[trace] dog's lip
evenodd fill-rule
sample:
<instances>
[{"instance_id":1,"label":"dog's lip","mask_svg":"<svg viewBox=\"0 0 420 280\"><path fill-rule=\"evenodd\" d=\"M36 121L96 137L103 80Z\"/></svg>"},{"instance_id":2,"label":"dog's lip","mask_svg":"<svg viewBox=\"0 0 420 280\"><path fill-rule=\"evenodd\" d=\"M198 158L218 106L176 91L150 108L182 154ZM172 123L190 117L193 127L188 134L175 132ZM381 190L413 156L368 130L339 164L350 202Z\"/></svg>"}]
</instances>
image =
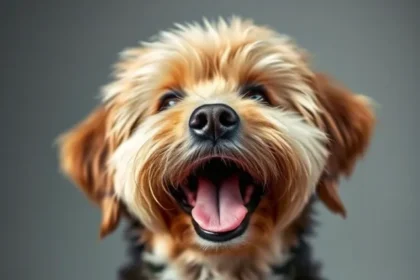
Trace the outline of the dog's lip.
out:
<instances>
[{"instance_id":1,"label":"dog's lip","mask_svg":"<svg viewBox=\"0 0 420 280\"><path fill-rule=\"evenodd\" d=\"M212 160L216 159L224 161L228 161L232 162L241 167L245 167L242 161L236 158L231 156L221 155L210 155L194 160L189 166L188 164L187 168L182 172L187 175L184 177L188 177L191 173L191 172L199 167L203 164Z\"/></svg>"},{"instance_id":2,"label":"dog's lip","mask_svg":"<svg viewBox=\"0 0 420 280\"><path fill-rule=\"evenodd\" d=\"M263 179L262 181L260 177L255 171L248 168L247 167L244 161L236 157L228 155L224 155L220 154L222 155L210 155L202 157L199 158L195 160L190 164L182 171L183 175L181 176L182 180L180 181L183 181L187 179L192 172L194 170L198 168L205 163L210 161L213 160L220 160L228 162L231 162L235 164L250 175L254 180L259 179L257 180L259 184L263 184Z\"/></svg>"},{"instance_id":3,"label":"dog's lip","mask_svg":"<svg viewBox=\"0 0 420 280\"><path fill-rule=\"evenodd\" d=\"M215 232L209 231L202 229L194 219L192 219L192 222L194 229L199 237L206 240L214 242L226 242L242 235L246 230L248 228L250 217L252 213L248 212L244 219L239 226L232 230L225 232Z\"/></svg>"}]
</instances>

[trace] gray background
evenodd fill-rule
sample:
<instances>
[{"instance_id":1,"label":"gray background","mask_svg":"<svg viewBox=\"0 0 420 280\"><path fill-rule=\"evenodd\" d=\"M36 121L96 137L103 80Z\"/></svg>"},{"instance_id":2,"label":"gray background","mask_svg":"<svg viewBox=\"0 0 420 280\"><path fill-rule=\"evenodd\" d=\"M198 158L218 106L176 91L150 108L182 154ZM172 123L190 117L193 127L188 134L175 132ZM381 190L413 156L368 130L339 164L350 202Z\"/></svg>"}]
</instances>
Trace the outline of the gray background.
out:
<instances>
[{"instance_id":1,"label":"gray background","mask_svg":"<svg viewBox=\"0 0 420 280\"><path fill-rule=\"evenodd\" d=\"M98 89L109 80L110 67L120 50L171 26L173 22L200 20L202 16L214 17L234 14L254 18L257 23L267 24L296 38L299 43L312 52L318 68L330 73L355 90L369 95L381 105L378 110L379 122L368 156L358 166L351 180L343 182L341 192L349 213L348 219L344 220L327 212L323 207L319 207L319 219L322 224L314 241L316 253L325 263L325 274L330 279L357 279L376 280L415 279L420 253L417 197L420 193L414 181L415 171L418 175L418 118L416 104L419 100L419 87L417 68L419 64L418 21L415 17L415 1L260 1L104 1L53 1L30 0L26 1L4 1L0 3L1 93L1 166L2 192L0 199L2 217L0 242L1 250L0 279L83 279L115 279L116 269L125 258L125 246L122 242L121 231L101 242L97 239L100 214L71 183L58 173L54 139L58 134L83 118L97 103Z\"/></svg>"}]
</instances>

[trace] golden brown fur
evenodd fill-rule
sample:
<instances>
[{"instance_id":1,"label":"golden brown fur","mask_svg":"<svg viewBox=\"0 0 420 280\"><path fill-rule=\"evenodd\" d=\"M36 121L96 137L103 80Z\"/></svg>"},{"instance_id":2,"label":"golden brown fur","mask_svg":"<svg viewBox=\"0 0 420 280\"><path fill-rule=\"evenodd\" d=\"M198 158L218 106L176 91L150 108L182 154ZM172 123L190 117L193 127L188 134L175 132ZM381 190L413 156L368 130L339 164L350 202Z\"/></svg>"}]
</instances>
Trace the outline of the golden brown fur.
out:
<instances>
[{"instance_id":1,"label":"golden brown fur","mask_svg":"<svg viewBox=\"0 0 420 280\"><path fill-rule=\"evenodd\" d=\"M341 175L350 175L355 162L367 149L374 125L374 117L367 98L357 95L311 68L306 53L291 40L266 27L259 26L235 17L231 22L220 21L213 23L205 22L204 26L186 25L162 34L153 42L125 51L115 68L114 81L104 88L104 102L84 121L61 138L61 168L79 185L89 198L101 206L103 214L101 236L108 234L116 228L122 214L129 213L145 226L143 238L152 251L167 263L171 263L181 275L189 270L191 264L205 264L222 279L251 279L268 272L270 264L281 261L282 255L295 241L294 225L300 221L300 214L314 192L330 210L345 216L346 211L338 193L338 180ZM168 190L169 186L182 183L195 161L208 155L198 149L189 153L190 142L186 122L194 109L201 104L216 101L228 104L240 115L243 125L240 144L223 156L234 160L267 187L267 192L252 217L246 236L235 244L215 247L207 247L198 242L189 216L180 210ZM271 107L238 96L238 87L249 82L261 84L266 88ZM168 89L179 89L186 93L184 99L168 111L159 112L159 99ZM236 256L235 261L226 262L230 256Z\"/></svg>"}]
</instances>

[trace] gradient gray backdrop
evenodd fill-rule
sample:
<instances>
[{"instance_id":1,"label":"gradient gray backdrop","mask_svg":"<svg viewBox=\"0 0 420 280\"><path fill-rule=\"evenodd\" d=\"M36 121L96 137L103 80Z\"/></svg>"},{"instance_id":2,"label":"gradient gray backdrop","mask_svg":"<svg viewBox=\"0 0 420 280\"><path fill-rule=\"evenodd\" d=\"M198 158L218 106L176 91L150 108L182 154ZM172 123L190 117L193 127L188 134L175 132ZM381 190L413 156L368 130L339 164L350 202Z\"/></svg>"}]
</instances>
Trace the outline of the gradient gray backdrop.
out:
<instances>
[{"instance_id":1,"label":"gradient gray backdrop","mask_svg":"<svg viewBox=\"0 0 420 280\"><path fill-rule=\"evenodd\" d=\"M97 103L98 89L109 80L110 66L124 47L132 46L176 22L199 20L204 16L213 17L235 14L253 18L258 23L271 25L279 31L291 35L314 55L315 64L320 69L330 73L356 91L363 92L376 100L380 105L378 110L379 122L371 148L365 160L359 164L351 180L343 182L341 192L349 213L348 220L343 220L319 207L320 226L318 237L313 240L317 255L325 264L325 274L329 279L342 280L360 279L365 280L415 280L420 262L419 224L417 200L420 192L413 179L418 175L419 141L417 103L419 99L419 38L415 1L243 1L239 0L211 1L133 1L93 1L85 0L53 1L30 0L26 1L2 1L0 5L1 91L1 174L2 186L0 199L1 219L1 248L0 279L72 280L115 279L116 268L125 260L125 245L122 240L120 231L101 242L97 239L100 214L71 183L58 173L54 137L86 116Z\"/></svg>"}]
</instances>

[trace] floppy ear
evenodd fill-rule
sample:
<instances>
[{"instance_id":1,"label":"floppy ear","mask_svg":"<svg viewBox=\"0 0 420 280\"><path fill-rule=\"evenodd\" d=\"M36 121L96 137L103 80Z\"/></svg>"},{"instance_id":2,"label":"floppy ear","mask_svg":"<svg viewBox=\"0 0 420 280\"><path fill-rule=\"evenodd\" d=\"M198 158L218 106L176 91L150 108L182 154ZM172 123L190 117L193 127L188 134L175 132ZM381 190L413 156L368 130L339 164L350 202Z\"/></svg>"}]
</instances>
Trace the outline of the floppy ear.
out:
<instances>
[{"instance_id":1,"label":"floppy ear","mask_svg":"<svg viewBox=\"0 0 420 280\"><path fill-rule=\"evenodd\" d=\"M341 175L350 176L357 160L363 155L368 147L372 134L375 123L375 117L369 99L359 94L355 94L326 75L320 74L316 74L315 81L315 89L321 105L323 113L322 118L325 129L330 139L329 147L330 155L325 171L319 182L317 189L317 193L320 199L332 212L340 214L344 217L346 216L346 210L341 199L338 192L339 178Z\"/></svg>"},{"instance_id":2,"label":"floppy ear","mask_svg":"<svg viewBox=\"0 0 420 280\"><path fill-rule=\"evenodd\" d=\"M117 226L119 222L121 213L121 205L114 195L111 175L106 167L106 163L111 151L111 146L106 136L108 113L104 107L99 107L89 115L86 119L59 138L60 157L60 162L61 168L65 174L71 178L83 191L89 199L102 208L102 222L100 230L100 237L102 238L114 230Z\"/></svg>"}]
</instances>

